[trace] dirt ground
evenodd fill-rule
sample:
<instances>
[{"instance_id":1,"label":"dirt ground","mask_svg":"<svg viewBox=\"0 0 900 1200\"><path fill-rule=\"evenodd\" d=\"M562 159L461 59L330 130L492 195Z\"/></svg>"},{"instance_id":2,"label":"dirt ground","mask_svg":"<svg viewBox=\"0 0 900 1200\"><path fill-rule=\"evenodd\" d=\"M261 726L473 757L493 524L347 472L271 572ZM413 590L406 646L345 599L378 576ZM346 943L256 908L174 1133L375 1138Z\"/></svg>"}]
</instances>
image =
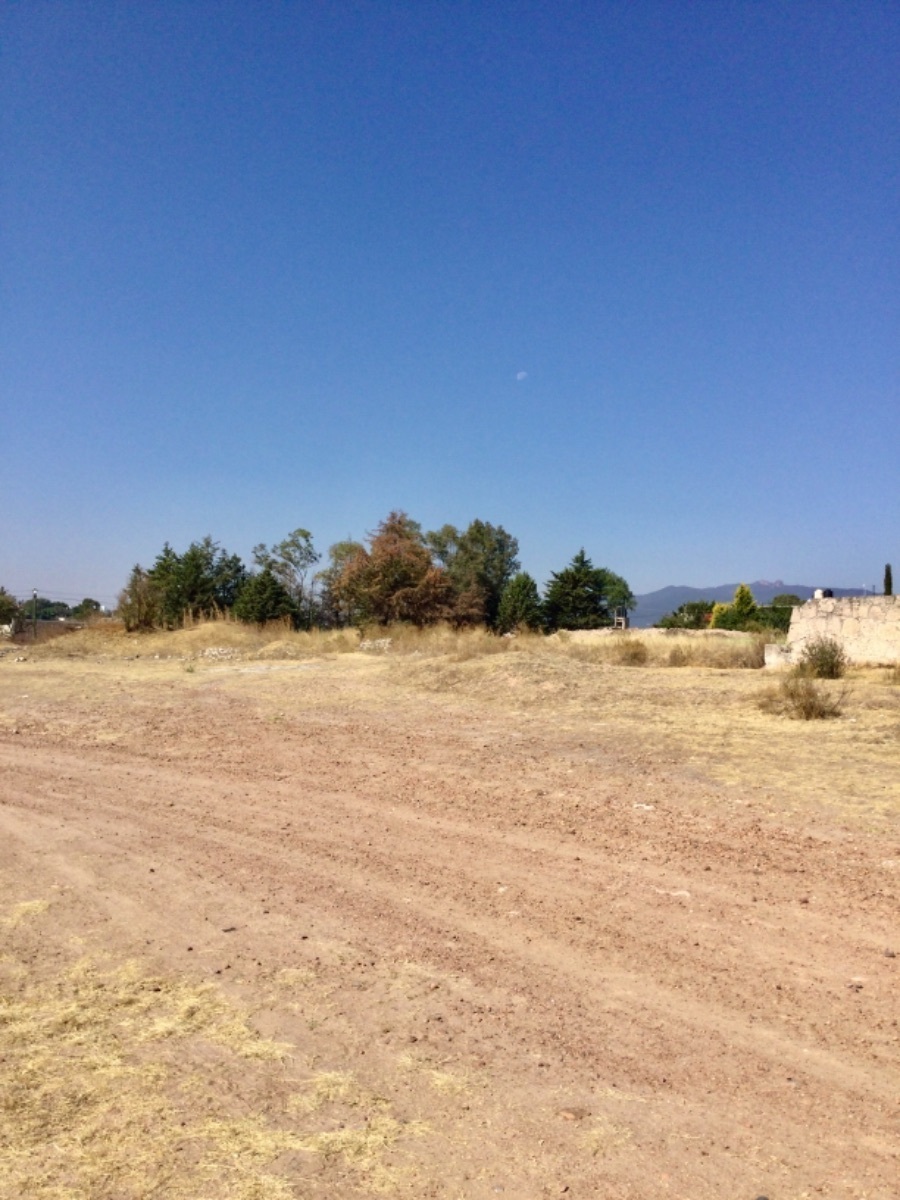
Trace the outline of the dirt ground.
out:
<instances>
[{"instance_id":1,"label":"dirt ground","mask_svg":"<svg viewBox=\"0 0 900 1200\"><path fill-rule=\"evenodd\" d=\"M506 654L463 661L357 653L297 661L30 658L0 657L0 1186L2 1200L128 1200L138 1197L280 1200L284 1197L598 1198L895 1200L900 1193L900 689L872 675L854 681L841 719L793 722L757 710L763 672L595 666L557 655Z\"/></svg>"}]
</instances>

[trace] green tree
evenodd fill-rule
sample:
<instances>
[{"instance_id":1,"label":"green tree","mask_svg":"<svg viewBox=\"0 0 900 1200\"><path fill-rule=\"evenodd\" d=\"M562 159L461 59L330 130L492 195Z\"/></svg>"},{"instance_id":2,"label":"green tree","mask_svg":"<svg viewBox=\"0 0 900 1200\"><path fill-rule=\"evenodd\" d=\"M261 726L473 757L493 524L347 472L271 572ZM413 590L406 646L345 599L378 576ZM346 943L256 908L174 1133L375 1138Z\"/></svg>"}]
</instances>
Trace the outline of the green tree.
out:
<instances>
[{"instance_id":1,"label":"green tree","mask_svg":"<svg viewBox=\"0 0 900 1200\"><path fill-rule=\"evenodd\" d=\"M307 589L306 582L309 572L319 562L321 555L314 549L311 532L298 527L279 543L270 547L260 544L253 549L253 557L256 565L263 569L268 567L290 595L301 623L308 627L311 623L314 604L313 587Z\"/></svg>"},{"instance_id":2,"label":"green tree","mask_svg":"<svg viewBox=\"0 0 900 1200\"><path fill-rule=\"evenodd\" d=\"M333 544L329 549L329 557L328 566L316 574L315 579L319 589L318 604L318 620L325 628L340 628L360 622L362 616L355 611L351 598L341 590L341 580L347 564L360 552L365 552L365 548L360 542L349 539Z\"/></svg>"},{"instance_id":3,"label":"green tree","mask_svg":"<svg viewBox=\"0 0 900 1200\"><path fill-rule=\"evenodd\" d=\"M702 600L685 602L672 612L661 618L657 623L656 627L660 628L683 629L703 629L708 627L714 606L712 601Z\"/></svg>"},{"instance_id":4,"label":"green tree","mask_svg":"<svg viewBox=\"0 0 900 1200\"><path fill-rule=\"evenodd\" d=\"M296 602L270 566L265 566L262 571L249 577L245 582L233 606L233 614L241 621L262 626L268 622L288 617L295 623L298 615Z\"/></svg>"},{"instance_id":5,"label":"green tree","mask_svg":"<svg viewBox=\"0 0 900 1200\"><path fill-rule=\"evenodd\" d=\"M118 597L117 613L122 620L128 632L147 631L161 623L160 589L155 585L149 573L140 564L136 564L132 569L125 587Z\"/></svg>"},{"instance_id":6,"label":"green tree","mask_svg":"<svg viewBox=\"0 0 900 1200\"><path fill-rule=\"evenodd\" d=\"M239 556L227 554L209 535L198 542L193 542L182 555L178 555L167 542L149 572L150 579L159 596L159 619L168 629L180 626L186 618L210 617L218 611L226 611L232 608L247 577L246 569Z\"/></svg>"},{"instance_id":7,"label":"green tree","mask_svg":"<svg viewBox=\"0 0 900 1200\"><path fill-rule=\"evenodd\" d=\"M72 609L72 616L79 620L86 620L101 611L102 607L99 602L91 598L84 598L81 602Z\"/></svg>"},{"instance_id":8,"label":"green tree","mask_svg":"<svg viewBox=\"0 0 900 1200\"><path fill-rule=\"evenodd\" d=\"M712 628L736 631L745 631L751 628L758 628L767 624L748 585L742 583L736 588L731 605L718 604L714 606L710 623Z\"/></svg>"},{"instance_id":9,"label":"green tree","mask_svg":"<svg viewBox=\"0 0 900 1200\"><path fill-rule=\"evenodd\" d=\"M885 564L884 579L884 586L883 590L885 596L893 596L892 568L890 563Z\"/></svg>"},{"instance_id":10,"label":"green tree","mask_svg":"<svg viewBox=\"0 0 900 1200\"><path fill-rule=\"evenodd\" d=\"M512 632L522 627L535 630L542 626L542 609L537 585L534 579L526 572L519 572L506 585L501 596L498 608L497 623L497 630L503 633Z\"/></svg>"},{"instance_id":11,"label":"green tree","mask_svg":"<svg viewBox=\"0 0 900 1200\"><path fill-rule=\"evenodd\" d=\"M575 556L569 566L559 573L553 573L546 589L543 607L545 625L551 631L561 629L593 629L611 625L615 609L634 609L635 600L626 580L605 568L595 568L582 548Z\"/></svg>"},{"instance_id":12,"label":"green tree","mask_svg":"<svg viewBox=\"0 0 900 1200\"><path fill-rule=\"evenodd\" d=\"M775 596L769 606L760 607L757 612L757 623L765 627L775 629L785 633L789 630L793 609L803 603L800 597L792 593L783 593Z\"/></svg>"},{"instance_id":13,"label":"green tree","mask_svg":"<svg viewBox=\"0 0 900 1200\"><path fill-rule=\"evenodd\" d=\"M153 623L169 628L174 628L182 623L186 606L181 577L181 559L167 541L147 574L149 585L156 599Z\"/></svg>"},{"instance_id":14,"label":"green tree","mask_svg":"<svg viewBox=\"0 0 900 1200\"><path fill-rule=\"evenodd\" d=\"M735 590L732 607L739 620L745 623L753 619L757 611L757 605L751 589L748 585L741 583Z\"/></svg>"},{"instance_id":15,"label":"green tree","mask_svg":"<svg viewBox=\"0 0 900 1200\"><path fill-rule=\"evenodd\" d=\"M460 537L460 532L454 525L446 524L439 530L426 533L424 539L426 544L437 564L446 569L450 567L457 553Z\"/></svg>"},{"instance_id":16,"label":"green tree","mask_svg":"<svg viewBox=\"0 0 900 1200\"><path fill-rule=\"evenodd\" d=\"M354 613L357 622L372 620L382 624L400 621L422 626L450 617L453 609L453 587L446 571L433 565L431 554L424 540L420 526L403 512L394 511L384 520L370 537L368 549L361 547L346 561L335 586L338 602Z\"/></svg>"},{"instance_id":17,"label":"green tree","mask_svg":"<svg viewBox=\"0 0 900 1200\"><path fill-rule=\"evenodd\" d=\"M501 527L476 519L468 527L457 539L454 551L446 568L459 601L458 610L464 615L462 623L482 623L493 629L497 623L500 599L507 584L519 569L517 540Z\"/></svg>"},{"instance_id":18,"label":"green tree","mask_svg":"<svg viewBox=\"0 0 900 1200\"><path fill-rule=\"evenodd\" d=\"M6 625L13 624L16 620L20 610L19 603L4 587L0 586L0 624Z\"/></svg>"},{"instance_id":19,"label":"green tree","mask_svg":"<svg viewBox=\"0 0 900 1200\"><path fill-rule=\"evenodd\" d=\"M71 616L71 608L67 603L60 601L54 601L39 595L36 599L32 598L23 603L23 613L30 619L35 615L37 620L50 621Z\"/></svg>"}]
</instances>

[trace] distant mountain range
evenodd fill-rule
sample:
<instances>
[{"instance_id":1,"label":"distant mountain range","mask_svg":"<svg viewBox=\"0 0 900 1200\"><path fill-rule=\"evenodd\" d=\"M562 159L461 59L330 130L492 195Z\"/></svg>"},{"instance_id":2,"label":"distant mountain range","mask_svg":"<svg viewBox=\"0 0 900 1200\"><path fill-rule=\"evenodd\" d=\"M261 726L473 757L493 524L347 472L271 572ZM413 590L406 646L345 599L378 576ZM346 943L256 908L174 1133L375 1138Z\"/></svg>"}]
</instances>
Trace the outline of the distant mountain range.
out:
<instances>
[{"instance_id":1,"label":"distant mountain range","mask_svg":"<svg viewBox=\"0 0 900 1200\"><path fill-rule=\"evenodd\" d=\"M711 587L669 586L636 597L638 607L630 614L631 626L644 628L653 626L663 617L687 602L702 600L729 603L733 598L737 583L731 583ZM754 582L749 585L756 601L761 604L768 604L777 594L790 593L798 596L803 600L811 598L816 588L806 585L789 584L781 581L763 581ZM834 596L860 595L860 589L832 588Z\"/></svg>"}]
</instances>

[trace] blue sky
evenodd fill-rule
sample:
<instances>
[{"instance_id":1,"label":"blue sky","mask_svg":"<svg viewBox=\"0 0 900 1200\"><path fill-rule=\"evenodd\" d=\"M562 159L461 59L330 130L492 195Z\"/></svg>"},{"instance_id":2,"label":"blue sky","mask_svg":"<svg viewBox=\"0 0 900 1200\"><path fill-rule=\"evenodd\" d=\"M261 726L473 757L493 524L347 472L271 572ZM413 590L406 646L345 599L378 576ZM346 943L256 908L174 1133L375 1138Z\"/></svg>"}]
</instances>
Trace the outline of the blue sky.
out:
<instances>
[{"instance_id":1,"label":"blue sky","mask_svg":"<svg viewBox=\"0 0 900 1200\"><path fill-rule=\"evenodd\" d=\"M306 526L320 551L347 535L361 538L395 507L431 528L483 518L518 537L522 564L542 583L581 547L642 593L674 582L699 586L761 578L846 587L880 584L885 560L900 561L900 8L891 2L438 3L81 3L11 2L0 14L0 505L0 582L14 592L112 601L135 561L149 566L167 539L179 550L207 533L249 561L251 546Z\"/></svg>"}]
</instances>

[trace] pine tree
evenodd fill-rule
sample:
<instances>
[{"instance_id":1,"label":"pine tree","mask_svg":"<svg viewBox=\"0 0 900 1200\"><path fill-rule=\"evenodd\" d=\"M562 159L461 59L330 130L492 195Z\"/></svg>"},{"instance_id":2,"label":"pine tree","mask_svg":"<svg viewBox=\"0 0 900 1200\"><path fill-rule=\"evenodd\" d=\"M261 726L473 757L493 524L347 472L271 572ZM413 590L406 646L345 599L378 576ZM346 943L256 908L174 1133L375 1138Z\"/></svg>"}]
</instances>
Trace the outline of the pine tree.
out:
<instances>
[{"instance_id":1,"label":"pine tree","mask_svg":"<svg viewBox=\"0 0 900 1200\"><path fill-rule=\"evenodd\" d=\"M884 579L884 596L893 596L892 568L890 563L885 564Z\"/></svg>"},{"instance_id":2,"label":"pine tree","mask_svg":"<svg viewBox=\"0 0 900 1200\"><path fill-rule=\"evenodd\" d=\"M513 577L503 590L498 607L497 630L502 633L512 632L521 627L534 630L540 628L542 621L541 603L536 582L529 574L522 572Z\"/></svg>"},{"instance_id":3,"label":"pine tree","mask_svg":"<svg viewBox=\"0 0 900 1200\"><path fill-rule=\"evenodd\" d=\"M243 622L260 625L289 616L295 622L297 617L297 606L286 588L274 573L271 567L267 566L259 573L246 580L233 606L233 614Z\"/></svg>"},{"instance_id":4,"label":"pine tree","mask_svg":"<svg viewBox=\"0 0 900 1200\"><path fill-rule=\"evenodd\" d=\"M633 594L623 578L604 568L595 568L582 548L575 556L569 566L559 573L553 573L547 587L543 609L546 627L550 630L566 629L571 630L600 628L612 624L613 612L618 608L632 609L635 603Z\"/></svg>"}]
</instances>

